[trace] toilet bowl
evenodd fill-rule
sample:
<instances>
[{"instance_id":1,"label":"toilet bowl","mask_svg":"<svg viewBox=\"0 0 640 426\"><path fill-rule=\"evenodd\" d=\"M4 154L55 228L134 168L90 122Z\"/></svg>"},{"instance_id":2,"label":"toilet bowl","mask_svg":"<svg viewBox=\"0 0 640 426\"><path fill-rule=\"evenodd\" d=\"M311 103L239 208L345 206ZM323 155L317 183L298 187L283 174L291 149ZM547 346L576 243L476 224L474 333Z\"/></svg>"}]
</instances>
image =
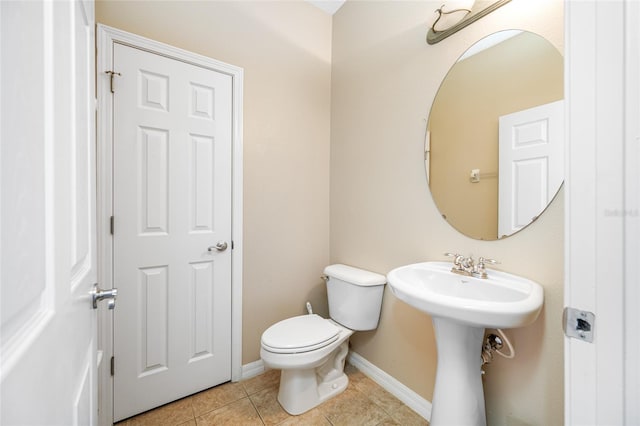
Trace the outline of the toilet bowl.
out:
<instances>
[{"instance_id":1,"label":"toilet bowl","mask_svg":"<svg viewBox=\"0 0 640 426\"><path fill-rule=\"evenodd\" d=\"M282 369L278 400L286 411L295 415L303 413L344 390L349 382L344 372L344 364L348 351L348 341L353 331L318 315L313 314L289 318L273 325L262 336L261 358L269 368ZM289 336L288 343L284 344L276 336ZM308 331L304 333L306 326Z\"/></svg>"},{"instance_id":2,"label":"toilet bowl","mask_svg":"<svg viewBox=\"0 0 640 426\"><path fill-rule=\"evenodd\" d=\"M294 415L302 414L343 391L348 386L348 379L344 371L344 365L348 352L349 339L355 330L371 330L377 328L380 314L383 293L386 276L344 265L330 265L324 269L329 299L329 310L331 319L326 319L314 314L298 316L283 320L269 327L263 334L261 340L261 357L266 367L281 370L280 386L278 394L278 401L287 412Z\"/></svg>"}]
</instances>

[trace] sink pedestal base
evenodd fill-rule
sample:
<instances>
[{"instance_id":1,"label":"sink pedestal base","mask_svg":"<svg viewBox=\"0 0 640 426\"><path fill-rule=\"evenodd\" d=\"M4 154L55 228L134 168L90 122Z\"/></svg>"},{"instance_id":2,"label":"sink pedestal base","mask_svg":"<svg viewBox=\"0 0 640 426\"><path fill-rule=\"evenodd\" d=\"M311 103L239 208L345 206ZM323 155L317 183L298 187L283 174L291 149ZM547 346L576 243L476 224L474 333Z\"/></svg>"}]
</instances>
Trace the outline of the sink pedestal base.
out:
<instances>
[{"instance_id":1,"label":"sink pedestal base","mask_svg":"<svg viewBox=\"0 0 640 426\"><path fill-rule=\"evenodd\" d=\"M481 370L482 363L481 352L485 328L468 326L444 318L432 317L435 333L438 353L436 376L432 405L430 426L464 425L469 426L486 426L485 406Z\"/></svg>"}]
</instances>

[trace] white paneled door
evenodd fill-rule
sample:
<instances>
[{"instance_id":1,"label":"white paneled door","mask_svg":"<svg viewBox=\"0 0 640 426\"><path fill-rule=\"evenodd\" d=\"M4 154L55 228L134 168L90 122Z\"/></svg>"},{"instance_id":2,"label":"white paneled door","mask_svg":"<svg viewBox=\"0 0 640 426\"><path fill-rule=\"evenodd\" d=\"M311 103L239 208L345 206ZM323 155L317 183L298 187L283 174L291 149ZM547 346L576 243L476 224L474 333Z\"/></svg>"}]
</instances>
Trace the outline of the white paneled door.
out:
<instances>
[{"instance_id":1,"label":"white paneled door","mask_svg":"<svg viewBox=\"0 0 640 426\"><path fill-rule=\"evenodd\" d=\"M498 238L510 235L521 229L539 216L554 197L564 178L564 101L557 101L499 117L499 193Z\"/></svg>"},{"instance_id":2,"label":"white paneled door","mask_svg":"<svg viewBox=\"0 0 640 426\"><path fill-rule=\"evenodd\" d=\"M231 211L232 79L229 75L121 44L114 44L113 59L114 77L113 112L113 282L119 288L118 305L114 318L114 420L120 420L231 379Z\"/></svg>"},{"instance_id":3,"label":"white paneled door","mask_svg":"<svg viewBox=\"0 0 640 426\"><path fill-rule=\"evenodd\" d=\"M1 193L0 368L0 425L97 425L97 400L96 365L100 361L96 349L96 311L92 307L90 293L96 280L95 197L94 5L92 1L1 1L0 5L1 77L1 116L0 177Z\"/></svg>"}]
</instances>

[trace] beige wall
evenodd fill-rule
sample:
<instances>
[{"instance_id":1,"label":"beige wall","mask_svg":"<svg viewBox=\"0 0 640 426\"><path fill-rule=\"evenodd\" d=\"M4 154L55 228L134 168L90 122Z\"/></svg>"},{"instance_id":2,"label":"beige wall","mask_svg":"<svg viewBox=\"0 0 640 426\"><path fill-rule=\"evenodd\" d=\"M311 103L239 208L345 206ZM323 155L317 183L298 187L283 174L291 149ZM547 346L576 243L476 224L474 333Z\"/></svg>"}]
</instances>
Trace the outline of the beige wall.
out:
<instances>
[{"instance_id":1,"label":"beige wall","mask_svg":"<svg viewBox=\"0 0 640 426\"><path fill-rule=\"evenodd\" d=\"M284 2L244 1L229 2L141 1L98 1L96 5L96 21L214 58L244 68L244 223L243 364L259 359L260 335L268 326L281 319L303 313L305 301L310 300L320 313L326 313L326 293L320 275L329 258L329 164L331 17L301 0Z\"/></svg>"},{"instance_id":2,"label":"beige wall","mask_svg":"<svg viewBox=\"0 0 640 426\"><path fill-rule=\"evenodd\" d=\"M430 195L425 178L423 156L424 131L431 104L443 78L456 59L475 41L497 30L516 28L533 31L546 36L559 50L563 50L563 6L560 0L515 0L435 46L425 44L425 20L442 3L438 1L347 1L333 19L331 135L331 261L345 263L383 273L401 265L419 261L444 259L442 253L452 250L501 260L499 268L537 281L545 287L545 308L535 324L524 328L506 331L518 351L514 360L498 358L487 370L484 380L489 425L523 424L552 425L563 424L563 340L561 328L563 281L563 191L536 223L514 236L502 241L484 242L463 237L442 219ZM399 301L386 290L380 328L373 332L355 333L351 344L355 351L427 399L431 401L436 363L436 353L432 327L428 316Z\"/></svg>"},{"instance_id":3,"label":"beige wall","mask_svg":"<svg viewBox=\"0 0 640 426\"><path fill-rule=\"evenodd\" d=\"M563 345L560 323L562 305L563 229L562 193L537 222L511 239L484 243L464 237L443 221L428 192L422 158L425 125L431 103L445 73L464 50L481 37L501 28L521 28L545 34L562 52L562 1L517 0L433 47L425 44L425 19L441 2L431 1L348 1L333 19L299 0L284 2L97 1L96 21L199 53L245 68L244 124L244 216L243 364L258 360L261 331L279 319L303 312L304 301L311 300L317 312L326 315L326 294L319 274L329 261L346 263L382 273L409 262L442 259L442 252L455 250L500 259L500 268L536 280L545 286L546 307L535 325L508 332L519 353L514 361L499 359L487 369L485 384L489 424L561 424L563 407ZM437 359L430 317L403 304L387 290L379 330L355 334L353 349L430 401Z\"/></svg>"},{"instance_id":4,"label":"beige wall","mask_svg":"<svg viewBox=\"0 0 640 426\"><path fill-rule=\"evenodd\" d=\"M429 116L429 125L431 145L430 161L431 173L429 187L439 210L456 229L468 236L478 239L493 240L498 237L498 133L500 116L563 99L563 58L557 49L542 37L530 32L524 32L457 63L449 72L439 89ZM478 183L472 183L468 177L472 169L479 169L482 177Z\"/></svg>"}]
</instances>

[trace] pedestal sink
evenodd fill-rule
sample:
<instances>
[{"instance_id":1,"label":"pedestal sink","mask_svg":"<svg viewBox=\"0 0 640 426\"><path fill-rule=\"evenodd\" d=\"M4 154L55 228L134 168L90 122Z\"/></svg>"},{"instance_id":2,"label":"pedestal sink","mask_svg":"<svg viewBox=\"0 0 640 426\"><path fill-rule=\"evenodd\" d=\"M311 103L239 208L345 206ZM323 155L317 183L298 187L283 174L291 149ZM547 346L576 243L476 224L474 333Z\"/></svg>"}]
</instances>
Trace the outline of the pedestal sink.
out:
<instances>
[{"instance_id":1,"label":"pedestal sink","mask_svg":"<svg viewBox=\"0 0 640 426\"><path fill-rule=\"evenodd\" d=\"M430 424L434 426L451 425L486 425L485 407L481 376L481 352L485 328L509 328L525 326L533 322L538 316L543 303L543 290L540 285L530 280L503 272L489 270L487 279L465 276L451 272L452 264L445 262L425 262L400 267L389 272L387 279L392 291L399 299L431 316L435 330L438 358Z\"/></svg>"}]
</instances>

